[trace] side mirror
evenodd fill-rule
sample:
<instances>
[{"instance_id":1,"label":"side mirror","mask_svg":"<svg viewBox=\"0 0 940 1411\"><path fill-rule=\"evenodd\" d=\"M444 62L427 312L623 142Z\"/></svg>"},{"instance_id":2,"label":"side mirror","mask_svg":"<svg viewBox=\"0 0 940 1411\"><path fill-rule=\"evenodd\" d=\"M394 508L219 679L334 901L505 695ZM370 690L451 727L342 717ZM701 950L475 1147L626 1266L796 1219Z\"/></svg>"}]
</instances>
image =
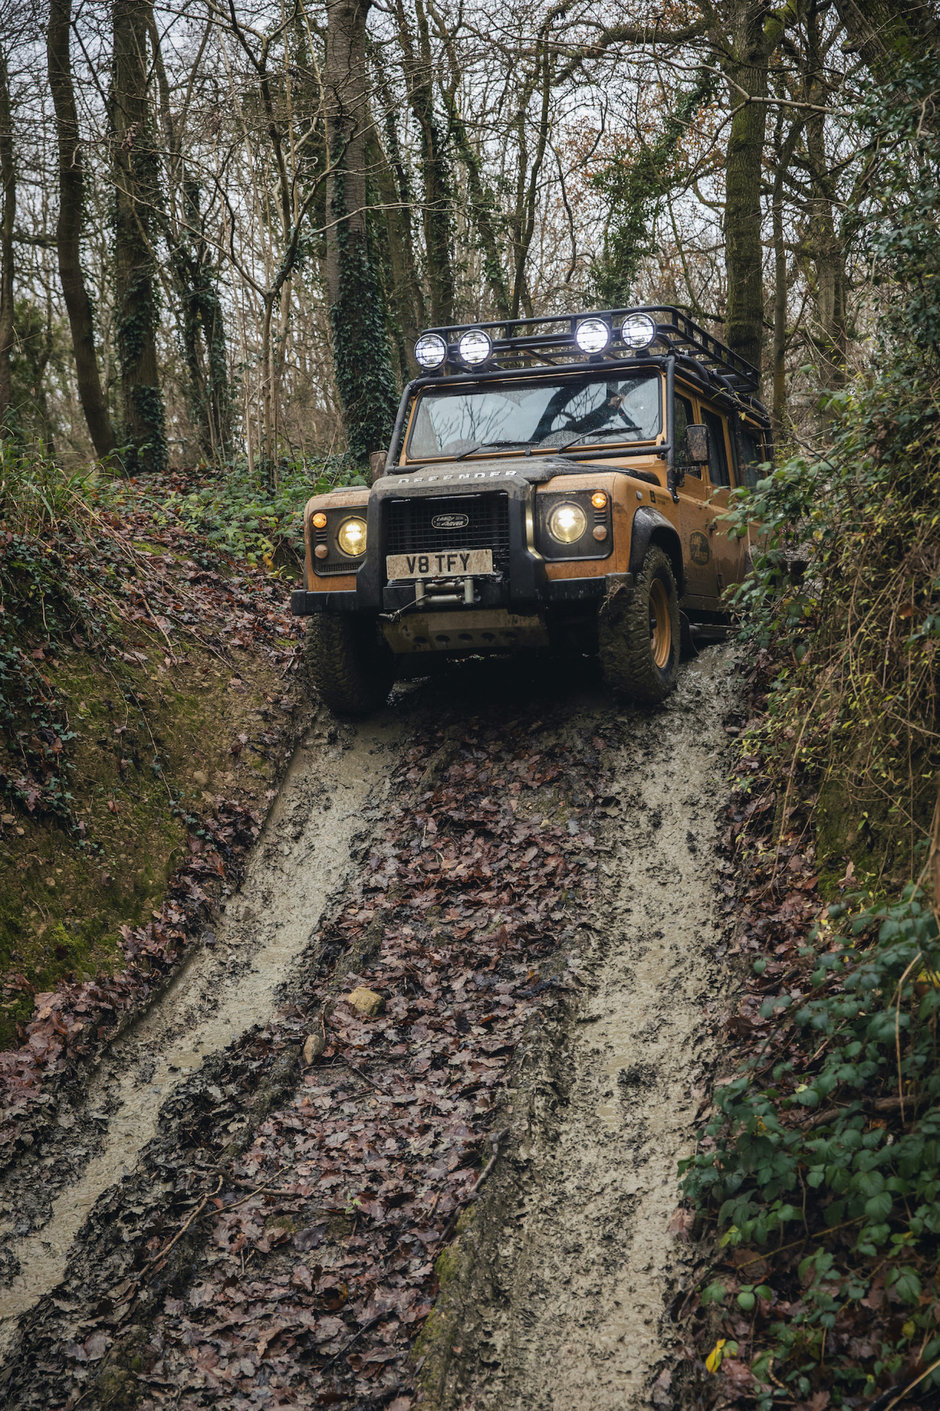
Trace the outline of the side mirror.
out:
<instances>
[{"instance_id":1,"label":"side mirror","mask_svg":"<svg viewBox=\"0 0 940 1411\"><path fill-rule=\"evenodd\" d=\"M383 449L372 452L369 456L370 484L374 482L383 475L387 459L388 453L387 449Z\"/></svg>"},{"instance_id":2,"label":"side mirror","mask_svg":"<svg viewBox=\"0 0 940 1411\"><path fill-rule=\"evenodd\" d=\"M695 464L707 464L709 460L709 428L703 424L689 424L686 429L686 438L689 460Z\"/></svg>"}]
</instances>

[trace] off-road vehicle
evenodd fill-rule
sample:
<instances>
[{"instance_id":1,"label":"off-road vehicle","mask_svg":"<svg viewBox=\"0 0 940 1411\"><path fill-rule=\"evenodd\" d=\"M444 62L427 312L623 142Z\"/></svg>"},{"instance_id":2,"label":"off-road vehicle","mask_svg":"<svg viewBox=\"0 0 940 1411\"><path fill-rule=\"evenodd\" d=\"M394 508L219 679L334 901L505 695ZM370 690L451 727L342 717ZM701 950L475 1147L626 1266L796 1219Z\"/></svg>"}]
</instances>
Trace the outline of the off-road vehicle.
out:
<instances>
[{"instance_id":1,"label":"off-road vehicle","mask_svg":"<svg viewBox=\"0 0 940 1411\"><path fill-rule=\"evenodd\" d=\"M721 519L732 486L746 483L769 452L769 421L756 393L757 370L674 307L644 307L430 329L417 340L414 356L425 372L405 388L391 444L371 487L338 490L312 498L305 508L305 586L292 593L292 611L307 616L306 659L312 683L330 708L341 714L364 715L383 702L396 675L425 674L434 657L549 648L599 658L604 678L615 691L645 705L661 702L676 684L681 640L715 631L724 621L722 590L745 575L747 541L727 537Z\"/></svg>"}]
</instances>

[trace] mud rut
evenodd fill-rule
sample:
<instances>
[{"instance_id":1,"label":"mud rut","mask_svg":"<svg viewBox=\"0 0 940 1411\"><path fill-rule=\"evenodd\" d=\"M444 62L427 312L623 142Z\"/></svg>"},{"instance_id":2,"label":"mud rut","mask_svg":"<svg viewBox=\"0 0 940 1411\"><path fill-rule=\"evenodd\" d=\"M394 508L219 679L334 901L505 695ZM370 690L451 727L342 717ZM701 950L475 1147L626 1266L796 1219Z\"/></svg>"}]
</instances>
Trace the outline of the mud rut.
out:
<instances>
[{"instance_id":1,"label":"mud rut","mask_svg":"<svg viewBox=\"0 0 940 1411\"><path fill-rule=\"evenodd\" d=\"M377 720L356 728L319 720L297 754L238 896L156 1005L104 1055L83 1091L62 1102L48 1138L0 1182L0 1405L12 1408L91 1406L424 1406L466 1411L616 1411L683 1404L674 1377L669 1307L689 1281L692 1251L676 1234L677 1160L689 1151L704 1106L721 1016L720 935L715 918L716 818L724 793L726 722L736 697L732 655L717 647L686 666L668 710L654 717L616 710L599 691L518 680L500 666L463 676L455 707L451 687L425 686L398 700ZM168 1197L180 1148L211 1124L203 1168L222 1174L302 1081L298 1042L317 1040L310 1021L283 1021L310 964L316 937L369 861L370 840L380 835L392 804L389 779L405 754L423 783L465 736L467 712L483 713L497 732L500 712L488 700L507 700L515 731L563 756L602 736L608 788L590 799L591 822L596 884L586 915L573 896L567 907L579 947L559 1005L528 1022L476 1148L476 1173L428 1250L453 1252L424 1282L437 1302L414 1361L371 1394L278 1389L261 1364L235 1391L207 1376L188 1387L185 1360L164 1359L183 1380L163 1395L143 1345L168 1293L181 1305L208 1280L202 1206L182 1210L170 1241L145 1244L141 1232ZM362 955L336 965L339 978L362 970ZM352 1336L361 1360L372 1324ZM473 1219L455 1222L462 1201L473 1200ZM345 1333L337 1343L326 1365L348 1354ZM143 1292L155 1263L164 1280ZM121 1315L133 1303L133 1322L121 1332ZM409 1316L420 1327L422 1304Z\"/></svg>"}]
</instances>

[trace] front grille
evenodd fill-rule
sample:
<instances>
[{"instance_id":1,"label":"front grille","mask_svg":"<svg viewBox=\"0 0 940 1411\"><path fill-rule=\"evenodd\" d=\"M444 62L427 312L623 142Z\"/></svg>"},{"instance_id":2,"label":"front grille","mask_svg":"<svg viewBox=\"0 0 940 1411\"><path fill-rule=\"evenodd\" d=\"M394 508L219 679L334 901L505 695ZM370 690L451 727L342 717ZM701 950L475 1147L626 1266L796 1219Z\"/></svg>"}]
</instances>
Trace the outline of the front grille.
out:
<instances>
[{"instance_id":1,"label":"front grille","mask_svg":"<svg viewBox=\"0 0 940 1411\"><path fill-rule=\"evenodd\" d=\"M446 551L456 549L492 549L494 570L507 572L509 563L509 507L507 494L500 492L433 498L395 499L388 502L387 554ZM466 517L468 523L450 528L436 527L433 521L447 516Z\"/></svg>"}]
</instances>

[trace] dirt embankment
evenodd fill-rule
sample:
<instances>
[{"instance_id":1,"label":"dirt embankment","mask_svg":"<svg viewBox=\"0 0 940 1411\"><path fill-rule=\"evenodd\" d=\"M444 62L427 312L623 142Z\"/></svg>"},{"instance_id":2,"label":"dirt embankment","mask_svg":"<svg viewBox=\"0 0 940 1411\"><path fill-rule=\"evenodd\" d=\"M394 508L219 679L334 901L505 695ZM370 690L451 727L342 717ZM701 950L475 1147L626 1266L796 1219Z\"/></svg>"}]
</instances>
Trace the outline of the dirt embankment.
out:
<instances>
[{"instance_id":1,"label":"dirt embankment","mask_svg":"<svg viewBox=\"0 0 940 1411\"><path fill-rule=\"evenodd\" d=\"M399 698L377 722L357 730L319 725L298 756L238 898L158 1006L104 1058L86 1099L8 1178L1 1197L7 1244L3 1404L13 1408L99 1406L272 1407L637 1407L673 1404L664 1309L688 1272L688 1247L675 1239L676 1160L688 1150L707 1086L716 993L714 817L723 791L723 720L734 695L728 656L716 650L688 666L669 709L654 718L616 711L600 694L566 692L493 666Z\"/></svg>"}]
</instances>

